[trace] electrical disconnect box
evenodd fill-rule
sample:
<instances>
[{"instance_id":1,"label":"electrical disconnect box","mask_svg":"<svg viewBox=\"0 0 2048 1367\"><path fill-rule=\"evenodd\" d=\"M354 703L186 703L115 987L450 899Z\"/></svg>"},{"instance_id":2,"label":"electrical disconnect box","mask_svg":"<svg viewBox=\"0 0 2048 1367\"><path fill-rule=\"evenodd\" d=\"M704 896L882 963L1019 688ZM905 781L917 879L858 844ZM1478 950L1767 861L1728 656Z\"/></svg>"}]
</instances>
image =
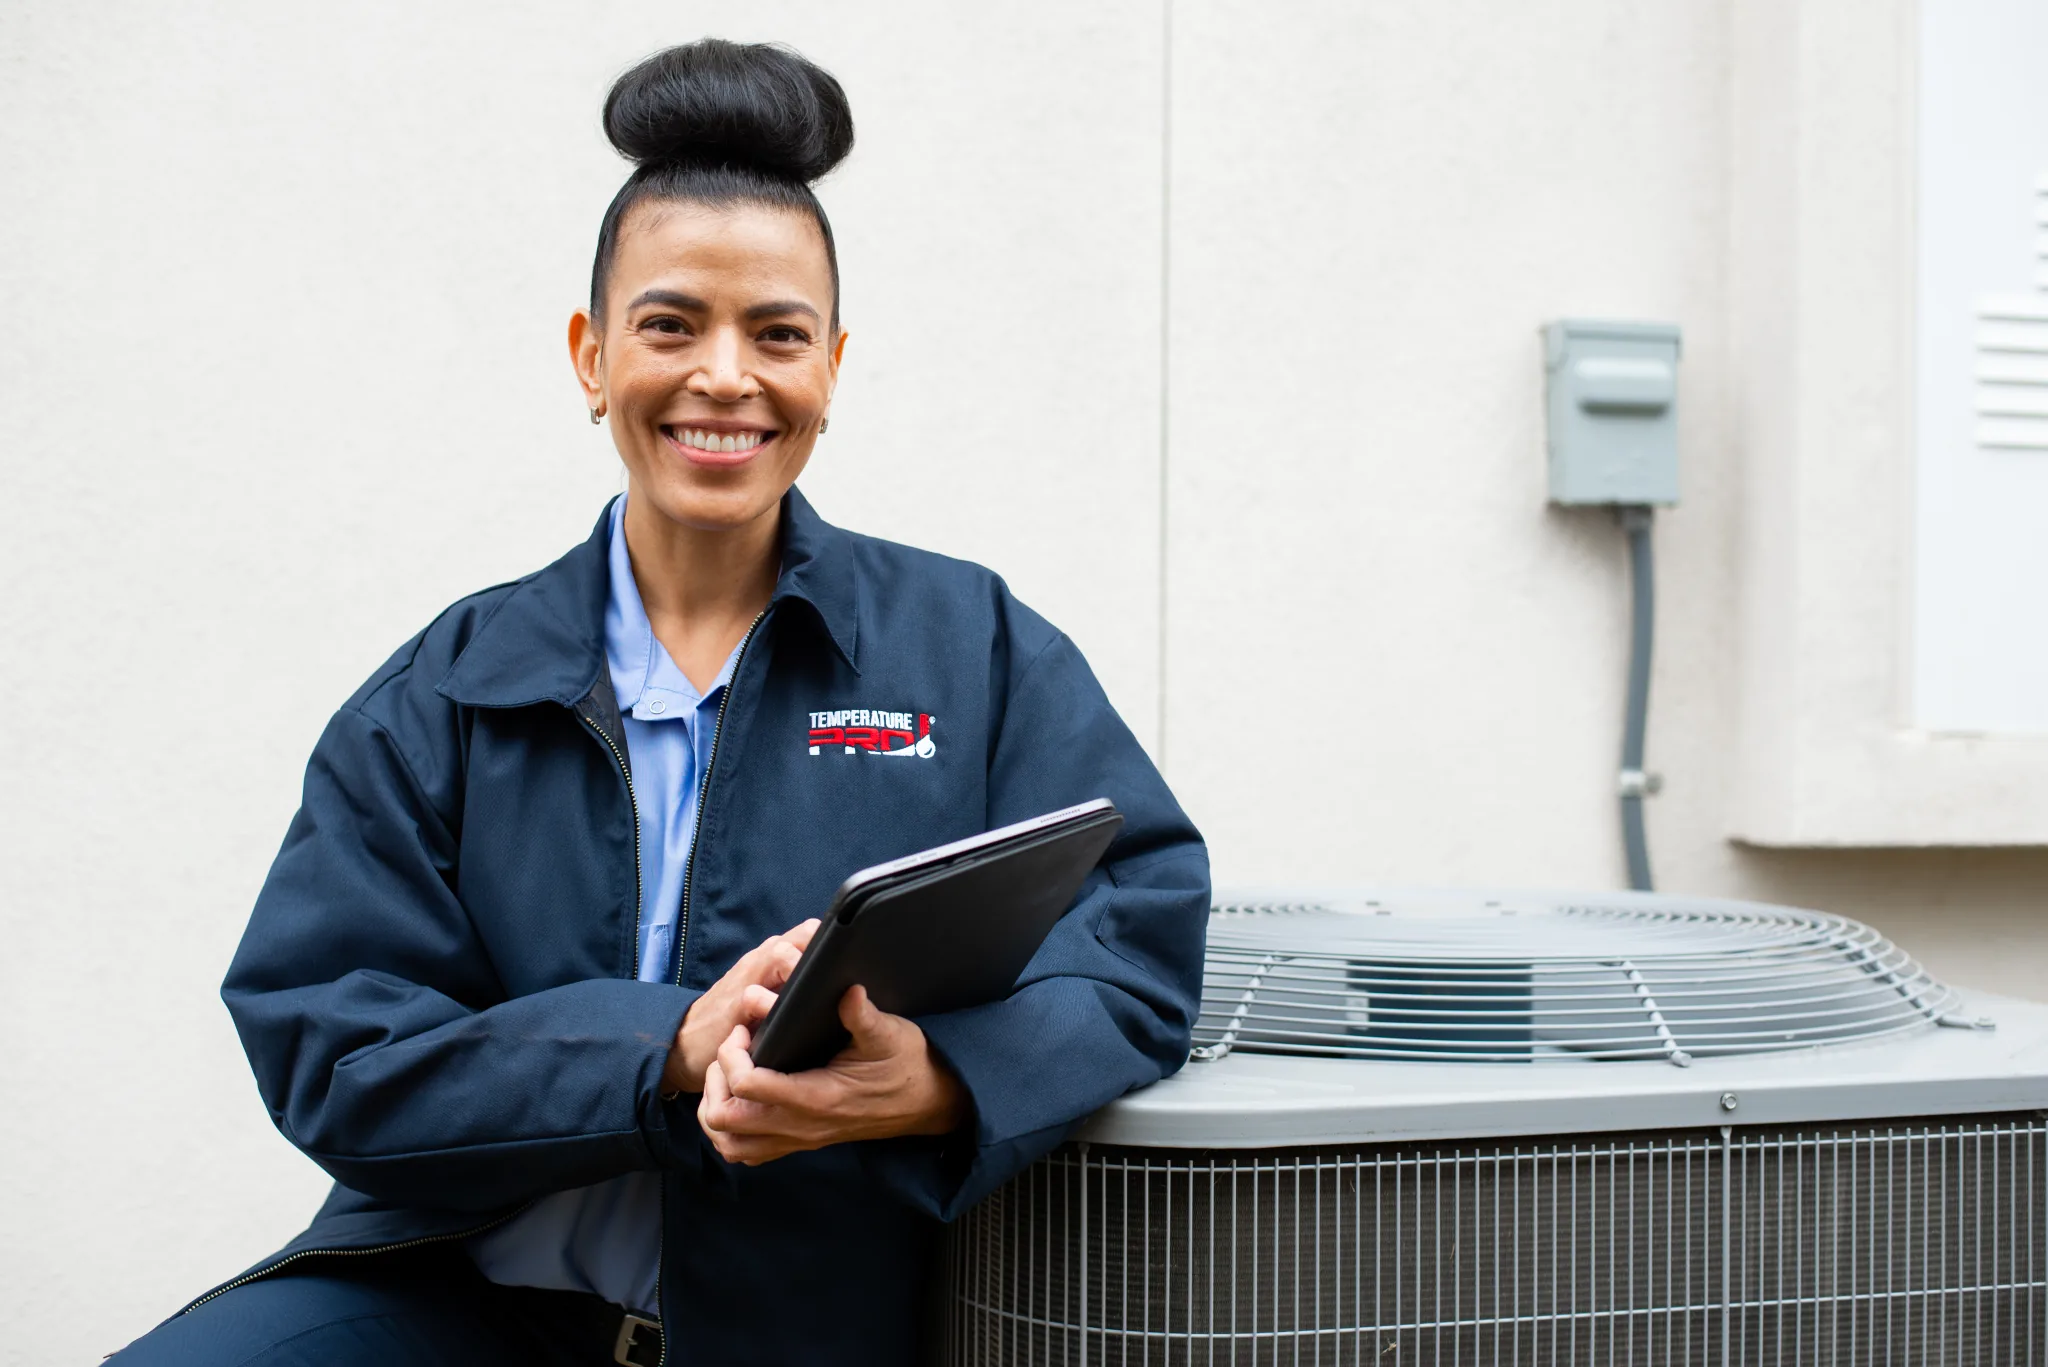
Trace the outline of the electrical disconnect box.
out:
<instances>
[{"instance_id":1,"label":"electrical disconnect box","mask_svg":"<svg viewBox=\"0 0 2048 1367\"><path fill-rule=\"evenodd\" d=\"M1562 319L1544 327L1548 417L1549 495L1553 503L1569 505L1673 505L1679 501L1676 432L1676 369L1680 347L1680 328L1671 324Z\"/></svg>"}]
</instances>

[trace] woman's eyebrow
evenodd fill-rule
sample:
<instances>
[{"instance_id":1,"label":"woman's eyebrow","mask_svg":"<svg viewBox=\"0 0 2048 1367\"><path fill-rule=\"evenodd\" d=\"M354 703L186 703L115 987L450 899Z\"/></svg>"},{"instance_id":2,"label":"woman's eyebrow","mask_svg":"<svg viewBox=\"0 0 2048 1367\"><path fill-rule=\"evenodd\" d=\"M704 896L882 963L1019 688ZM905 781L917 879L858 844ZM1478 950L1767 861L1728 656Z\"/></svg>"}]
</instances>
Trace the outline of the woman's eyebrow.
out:
<instances>
[{"instance_id":1,"label":"woman's eyebrow","mask_svg":"<svg viewBox=\"0 0 2048 1367\"><path fill-rule=\"evenodd\" d=\"M823 321L816 309L800 301L786 300L766 302L749 307L743 316L749 321L756 321L768 317L793 313L799 313L809 316L815 324Z\"/></svg>"},{"instance_id":2,"label":"woman's eyebrow","mask_svg":"<svg viewBox=\"0 0 2048 1367\"><path fill-rule=\"evenodd\" d=\"M628 310L647 305L662 305L688 311L705 311L708 307L702 299L675 291L663 289L649 289L634 298L628 305Z\"/></svg>"}]
</instances>

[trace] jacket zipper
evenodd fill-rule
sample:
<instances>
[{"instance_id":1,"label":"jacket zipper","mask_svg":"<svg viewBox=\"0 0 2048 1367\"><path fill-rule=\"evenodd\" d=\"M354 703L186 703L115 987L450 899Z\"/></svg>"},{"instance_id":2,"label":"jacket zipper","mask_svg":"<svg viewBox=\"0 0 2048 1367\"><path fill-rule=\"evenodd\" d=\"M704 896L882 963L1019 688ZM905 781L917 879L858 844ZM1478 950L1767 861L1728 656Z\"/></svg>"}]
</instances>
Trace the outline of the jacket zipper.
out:
<instances>
[{"instance_id":1,"label":"jacket zipper","mask_svg":"<svg viewBox=\"0 0 2048 1367\"><path fill-rule=\"evenodd\" d=\"M212 1290L186 1305L177 1314L181 1316L237 1288L270 1275L290 1264L309 1257L338 1257L379 1255L415 1247L464 1239L486 1232L515 1218L530 1209L534 1202L528 1201L512 1211L469 1229L363 1248L324 1248L303 1250L251 1271Z\"/></svg>"},{"instance_id":2,"label":"jacket zipper","mask_svg":"<svg viewBox=\"0 0 2048 1367\"><path fill-rule=\"evenodd\" d=\"M748 648L769 610L764 608L751 623L737 650L732 676L720 700L715 719L712 744L698 796L698 808L694 822L690 852L687 858L679 914L674 984L681 987L689 924L694 868L699 849L716 761L722 743L724 718L730 698L737 686Z\"/></svg>"},{"instance_id":3,"label":"jacket zipper","mask_svg":"<svg viewBox=\"0 0 2048 1367\"><path fill-rule=\"evenodd\" d=\"M636 797L626 756L619 747L594 721L579 711L577 715L613 756L626 788L632 820L632 837L634 888L633 980L637 980L640 969L641 939L644 893L642 880L640 820Z\"/></svg>"},{"instance_id":4,"label":"jacket zipper","mask_svg":"<svg viewBox=\"0 0 2048 1367\"><path fill-rule=\"evenodd\" d=\"M613 755L626 788L632 817L635 920L633 942L633 980L637 981L640 973L644 890L641 865L640 820L637 799L626 758L612 739L587 716L579 711L578 715ZM659 1319L660 1301L660 1269L665 1257L665 1231L666 1175L658 1173L658 1190L661 1209L657 1211L657 1251L656 1314ZM666 1363L666 1334L658 1362Z\"/></svg>"},{"instance_id":5,"label":"jacket zipper","mask_svg":"<svg viewBox=\"0 0 2048 1367\"><path fill-rule=\"evenodd\" d=\"M684 881L679 911L673 985L682 985L694 869L704 823L706 809L719 748L722 741L724 717L749 646L768 612L765 607L754 619L740 643L734 659L733 673L720 700L715 719L712 743L698 795L698 808L693 826L690 854L686 859ZM657 1223L658 1245L656 1308L663 1321L661 1346L657 1359L657 1367L666 1367L668 1344L672 1330L666 1321L662 1295L662 1268L665 1263L665 1238L666 1174L661 1179L663 1214ZM636 847L636 877L638 864Z\"/></svg>"}]
</instances>

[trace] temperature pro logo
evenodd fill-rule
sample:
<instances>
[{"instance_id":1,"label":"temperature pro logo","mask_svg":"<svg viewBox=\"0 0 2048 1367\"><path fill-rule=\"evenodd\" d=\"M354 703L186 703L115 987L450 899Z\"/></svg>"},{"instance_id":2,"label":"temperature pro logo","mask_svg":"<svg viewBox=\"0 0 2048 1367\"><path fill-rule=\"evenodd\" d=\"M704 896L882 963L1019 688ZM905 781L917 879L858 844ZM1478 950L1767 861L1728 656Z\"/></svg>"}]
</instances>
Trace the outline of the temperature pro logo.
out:
<instances>
[{"instance_id":1,"label":"temperature pro logo","mask_svg":"<svg viewBox=\"0 0 2048 1367\"><path fill-rule=\"evenodd\" d=\"M850 709L811 712L808 739L809 755L816 756L832 750L894 758L906 757L931 758L937 750L931 733L936 718L921 712Z\"/></svg>"}]
</instances>

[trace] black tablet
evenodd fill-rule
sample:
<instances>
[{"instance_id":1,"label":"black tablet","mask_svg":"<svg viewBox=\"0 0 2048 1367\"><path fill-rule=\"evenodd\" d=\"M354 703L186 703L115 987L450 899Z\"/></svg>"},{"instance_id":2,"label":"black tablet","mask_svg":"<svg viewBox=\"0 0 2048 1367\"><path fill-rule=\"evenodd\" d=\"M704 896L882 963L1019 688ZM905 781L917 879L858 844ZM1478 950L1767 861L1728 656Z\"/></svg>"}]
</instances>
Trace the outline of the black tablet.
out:
<instances>
[{"instance_id":1,"label":"black tablet","mask_svg":"<svg viewBox=\"0 0 2048 1367\"><path fill-rule=\"evenodd\" d=\"M857 872L841 885L822 923L770 1012L755 1030L751 1057L761 1066L784 1072L801 1071L827 1063L850 1039L838 1016L839 1001L851 986L863 985L881 1011L911 1017L984 1004L1005 997L1123 825L1123 818L1108 799L1098 799Z\"/></svg>"}]
</instances>

